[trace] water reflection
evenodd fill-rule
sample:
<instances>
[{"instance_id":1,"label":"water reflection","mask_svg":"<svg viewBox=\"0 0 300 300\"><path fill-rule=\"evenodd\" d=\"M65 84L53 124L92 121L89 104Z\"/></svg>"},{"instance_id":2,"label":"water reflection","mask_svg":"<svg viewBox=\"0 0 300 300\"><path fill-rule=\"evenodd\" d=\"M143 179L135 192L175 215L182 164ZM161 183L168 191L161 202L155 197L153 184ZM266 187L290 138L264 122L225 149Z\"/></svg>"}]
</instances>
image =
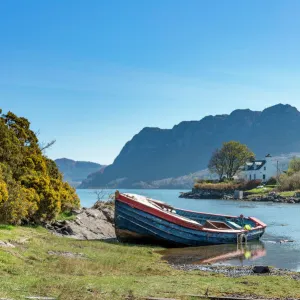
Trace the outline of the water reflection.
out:
<instances>
[{"instance_id":1,"label":"water reflection","mask_svg":"<svg viewBox=\"0 0 300 300\"><path fill-rule=\"evenodd\" d=\"M217 264L224 263L236 265L244 265L246 261L252 261L262 257L266 255L266 250L263 243L259 241L260 242L252 242L245 245L233 245L229 244L223 245L217 245L198 247L180 248L176 248L159 251L158 252L162 255L162 259L176 265L191 264ZM247 262L247 265L252 263Z\"/></svg>"}]
</instances>

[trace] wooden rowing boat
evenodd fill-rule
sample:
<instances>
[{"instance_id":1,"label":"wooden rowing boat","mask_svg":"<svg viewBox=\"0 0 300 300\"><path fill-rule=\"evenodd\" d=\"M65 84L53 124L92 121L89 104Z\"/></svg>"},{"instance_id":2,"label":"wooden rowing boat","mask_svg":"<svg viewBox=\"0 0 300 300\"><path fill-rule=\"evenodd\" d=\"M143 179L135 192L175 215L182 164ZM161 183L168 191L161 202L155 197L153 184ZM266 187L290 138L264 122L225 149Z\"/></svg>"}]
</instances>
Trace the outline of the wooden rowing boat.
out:
<instances>
[{"instance_id":1,"label":"wooden rowing boat","mask_svg":"<svg viewBox=\"0 0 300 300\"><path fill-rule=\"evenodd\" d=\"M197 212L175 208L163 202L135 194L123 193L115 192L115 225L116 235L119 241L128 242L142 242L180 246L195 246L215 244L226 244L241 243L253 240L258 240L265 232L266 225L255 217L234 216Z\"/></svg>"}]
</instances>

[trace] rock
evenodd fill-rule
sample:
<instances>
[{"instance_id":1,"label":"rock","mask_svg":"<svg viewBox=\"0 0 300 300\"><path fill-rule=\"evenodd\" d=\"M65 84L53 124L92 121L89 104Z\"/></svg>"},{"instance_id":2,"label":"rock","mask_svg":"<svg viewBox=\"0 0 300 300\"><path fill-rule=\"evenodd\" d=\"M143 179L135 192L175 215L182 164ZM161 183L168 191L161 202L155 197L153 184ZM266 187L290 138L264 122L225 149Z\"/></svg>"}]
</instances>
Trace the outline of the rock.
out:
<instances>
[{"instance_id":1,"label":"rock","mask_svg":"<svg viewBox=\"0 0 300 300\"><path fill-rule=\"evenodd\" d=\"M81 210L79 209L73 209L72 212L73 215L77 215L81 213Z\"/></svg>"},{"instance_id":2,"label":"rock","mask_svg":"<svg viewBox=\"0 0 300 300\"><path fill-rule=\"evenodd\" d=\"M252 270L254 273L259 274L270 273L270 268L267 266L254 266Z\"/></svg>"},{"instance_id":3,"label":"rock","mask_svg":"<svg viewBox=\"0 0 300 300\"><path fill-rule=\"evenodd\" d=\"M84 258L84 254L82 253L76 253L68 252L52 251L48 251L47 253L50 255L63 256L63 257L80 258Z\"/></svg>"},{"instance_id":4,"label":"rock","mask_svg":"<svg viewBox=\"0 0 300 300\"><path fill-rule=\"evenodd\" d=\"M279 243L284 243L295 242L293 240L280 240Z\"/></svg>"},{"instance_id":5,"label":"rock","mask_svg":"<svg viewBox=\"0 0 300 300\"><path fill-rule=\"evenodd\" d=\"M76 212L76 216L75 220L61 221L56 221L51 224L44 224L44 227L56 234L70 237L83 240L85 239L89 240L98 239L98 240L102 239L115 238L114 219L114 206L110 204L103 202L97 202L93 208L84 208Z\"/></svg>"},{"instance_id":6,"label":"rock","mask_svg":"<svg viewBox=\"0 0 300 300\"><path fill-rule=\"evenodd\" d=\"M230 200L233 199L234 190L226 190L222 191L210 189L206 190L204 190L193 188L191 192L182 193L178 196L181 198L194 199L226 199Z\"/></svg>"},{"instance_id":7,"label":"rock","mask_svg":"<svg viewBox=\"0 0 300 300\"><path fill-rule=\"evenodd\" d=\"M0 247L10 248L14 248L16 247L12 244L8 242L2 241L0 239Z\"/></svg>"}]
</instances>

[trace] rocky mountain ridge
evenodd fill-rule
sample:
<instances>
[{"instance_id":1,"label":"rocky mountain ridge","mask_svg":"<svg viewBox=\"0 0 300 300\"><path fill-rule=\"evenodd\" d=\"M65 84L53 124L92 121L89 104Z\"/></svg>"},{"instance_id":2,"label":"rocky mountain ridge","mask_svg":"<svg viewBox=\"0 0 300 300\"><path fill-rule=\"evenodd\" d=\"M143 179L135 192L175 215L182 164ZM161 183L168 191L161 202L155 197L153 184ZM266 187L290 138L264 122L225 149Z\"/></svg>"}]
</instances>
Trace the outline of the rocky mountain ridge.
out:
<instances>
[{"instance_id":1,"label":"rocky mountain ridge","mask_svg":"<svg viewBox=\"0 0 300 300\"><path fill-rule=\"evenodd\" d=\"M113 163L105 169L103 173L98 172L90 176L81 184L80 188L113 187L124 188L135 187L141 182L155 182L164 179L182 177L205 169L213 151L226 141L235 140L248 145L255 153L257 157L263 157L268 153L276 154L296 152L300 150L300 113L296 108L289 105L278 104L260 112L247 109L234 111L228 115L207 116L199 121L184 121L170 129L163 129L146 127L133 137L131 141L127 142Z\"/></svg>"}]
</instances>

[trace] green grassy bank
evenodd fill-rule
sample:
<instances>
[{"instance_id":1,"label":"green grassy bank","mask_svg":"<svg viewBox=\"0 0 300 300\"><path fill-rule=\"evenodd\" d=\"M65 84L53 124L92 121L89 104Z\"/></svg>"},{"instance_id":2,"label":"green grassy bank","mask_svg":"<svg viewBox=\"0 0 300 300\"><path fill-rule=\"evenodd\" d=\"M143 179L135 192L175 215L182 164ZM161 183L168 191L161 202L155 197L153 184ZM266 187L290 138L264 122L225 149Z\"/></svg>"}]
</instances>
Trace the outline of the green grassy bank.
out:
<instances>
[{"instance_id":1,"label":"green grassy bank","mask_svg":"<svg viewBox=\"0 0 300 300\"><path fill-rule=\"evenodd\" d=\"M53 236L42 228L7 227L3 226L0 230L0 241L5 241L15 245L15 248L6 248L0 247L0 274L1 278L0 291L0 298L23 299L28 296L42 296L55 297L59 299L123 299L130 295L134 297L130 299L139 299L146 296L158 296L167 298L192 299L185 294L204 294L208 287L211 295L239 294L244 296L251 294L268 298L277 297L281 298L285 297L300 298L300 282L287 277L263 276L257 276L238 278L229 278L222 275L205 273L197 271L186 272L173 269L160 259L160 255L154 252L159 249L147 246L134 246L108 243L100 241L81 241ZM71 252L78 256L61 256L65 252Z\"/></svg>"}]
</instances>

